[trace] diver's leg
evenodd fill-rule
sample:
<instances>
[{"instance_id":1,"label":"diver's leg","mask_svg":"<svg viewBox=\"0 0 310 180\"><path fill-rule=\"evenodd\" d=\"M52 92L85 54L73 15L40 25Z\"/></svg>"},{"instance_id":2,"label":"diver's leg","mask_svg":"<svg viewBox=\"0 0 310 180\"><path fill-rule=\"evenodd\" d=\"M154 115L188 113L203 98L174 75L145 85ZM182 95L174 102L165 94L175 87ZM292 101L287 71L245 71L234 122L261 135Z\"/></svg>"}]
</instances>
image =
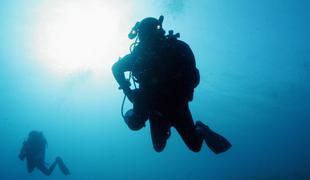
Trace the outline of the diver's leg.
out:
<instances>
[{"instance_id":1,"label":"diver's leg","mask_svg":"<svg viewBox=\"0 0 310 180\"><path fill-rule=\"evenodd\" d=\"M174 125L178 132L181 136L184 141L187 145L192 151L196 152L200 151L202 144L203 140L204 140L209 148L216 154L218 154L227 151L231 146L230 142L227 139L211 130L210 128L199 121L196 122L196 126L194 123L188 106L188 103L181 103L181 104L173 106L174 108L175 115L176 119L174 119ZM180 110L176 110L177 107Z\"/></svg>"},{"instance_id":2,"label":"diver's leg","mask_svg":"<svg viewBox=\"0 0 310 180\"><path fill-rule=\"evenodd\" d=\"M196 131L195 125L187 102L180 102L182 103L177 103L173 106L171 106L171 112L170 112L172 117L170 117L173 123L173 125L176 129L189 149L190 149L195 152L199 152L201 149L203 141L203 137L198 133Z\"/></svg>"},{"instance_id":3,"label":"diver's leg","mask_svg":"<svg viewBox=\"0 0 310 180\"><path fill-rule=\"evenodd\" d=\"M153 147L154 148L156 152L161 152L165 148L167 139L170 137L170 126L168 122L163 117L159 112L152 112L150 116L150 128L152 141Z\"/></svg>"},{"instance_id":4,"label":"diver's leg","mask_svg":"<svg viewBox=\"0 0 310 180\"><path fill-rule=\"evenodd\" d=\"M28 160L27 161L27 169L28 173L32 173L35 167L35 164L32 162Z\"/></svg>"},{"instance_id":5,"label":"diver's leg","mask_svg":"<svg viewBox=\"0 0 310 180\"><path fill-rule=\"evenodd\" d=\"M59 167L61 171L64 175L69 175L70 173L69 169L67 167L64 163L62 159L63 158L57 157L56 159L58 162Z\"/></svg>"},{"instance_id":6,"label":"diver's leg","mask_svg":"<svg viewBox=\"0 0 310 180\"><path fill-rule=\"evenodd\" d=\"M57 160L57 158L49 168L47 168L44 163L44 162L39 163L37 166L37 167L41 172L47 176L50 176L53 171L55 168L58 162Z\"/></svg>"}]
</instances>

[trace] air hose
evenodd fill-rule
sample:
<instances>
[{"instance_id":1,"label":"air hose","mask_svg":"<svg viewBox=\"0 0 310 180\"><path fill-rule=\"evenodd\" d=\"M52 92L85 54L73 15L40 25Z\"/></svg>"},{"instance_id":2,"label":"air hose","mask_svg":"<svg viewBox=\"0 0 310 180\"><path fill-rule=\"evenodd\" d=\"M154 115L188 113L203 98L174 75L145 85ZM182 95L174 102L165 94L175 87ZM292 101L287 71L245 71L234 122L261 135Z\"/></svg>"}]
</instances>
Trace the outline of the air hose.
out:
<instances>
[{"instance_id":1,"label":"air hose","mask_svg":"<svg viewBox=\"0 0 310 180\"><path fill-rule=\"evenodd\" d=\"M127 95L125 94L122 101L121 110L121 114L124 119L125 119L124 110L124 106L126 99ZM137 36L134 42L134 43L131 44L129 49L131 54L133 50L138 44L138 38ZM132 78L133 83L135 88L137 88L136 85L134 78L133 80L132 72L130 72L128 79L129 83Z\"/></svg>"}]
</instances>

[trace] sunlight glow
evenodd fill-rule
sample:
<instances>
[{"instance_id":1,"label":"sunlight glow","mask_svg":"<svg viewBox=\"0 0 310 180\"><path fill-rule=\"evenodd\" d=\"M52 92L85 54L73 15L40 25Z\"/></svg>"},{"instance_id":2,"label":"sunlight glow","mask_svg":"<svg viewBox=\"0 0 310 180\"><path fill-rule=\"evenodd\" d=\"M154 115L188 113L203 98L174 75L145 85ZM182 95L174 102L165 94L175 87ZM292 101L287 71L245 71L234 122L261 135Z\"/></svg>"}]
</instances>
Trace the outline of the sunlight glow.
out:
<instances>
[{"instance_id":1,"label":"sunlight glow","mask_svg":"<svg viewBox=\"0 0 310 180\"><path fill-rule=\"evenodd\" d=\"M105 1L87 0L83 1L63 0L61 1L50 1L44 4L39 8L38 23L34 36L35 42L35 53L38 59L46 65L49 70L58 74L66 74L81 70L87 69L93 71L110 71L111 66L121 54L128 52L128 46L130 42L126 39L129 28L124 22L129 24L126 12L125 5L121 6L115 3Z\"/></svg>"}]
</instances>

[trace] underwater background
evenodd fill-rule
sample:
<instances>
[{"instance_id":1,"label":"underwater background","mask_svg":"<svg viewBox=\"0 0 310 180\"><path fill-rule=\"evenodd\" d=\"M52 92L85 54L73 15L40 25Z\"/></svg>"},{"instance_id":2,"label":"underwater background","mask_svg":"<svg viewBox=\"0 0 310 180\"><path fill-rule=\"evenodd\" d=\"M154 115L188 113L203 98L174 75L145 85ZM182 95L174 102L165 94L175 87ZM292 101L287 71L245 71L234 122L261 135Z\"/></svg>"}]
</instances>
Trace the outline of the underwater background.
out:
<instances>
[{"instance_id":1,"label":"underwater background","mask_svg":"<svg viewBox=\"0 0 310 180\"><path fill-rule=\"evenodd\" d=\"M148 0L113 1L97 0L1 0L0 6L0 180L41 180L45 178L59 180L116 180L120 179L149 180L165 179L170 180L204 179L213 180L310 180L310 51L309 38L310 26L309 15L310 1L302 0L264 0L256 1L240 0L236 1L224 0ZM120 113L121 103L123 96L112 76L111 66L119 58L129 53L129 46L133 42L126 37L134 23L148 16L158 17L165 15L163 26L166 31L171 29L181 34L181 38L192 47L201 76L201 83L195 91L194 100L190 105L194 119L202 121L230 140L233 146L229 151L216 156L204 145L200 153L190 152L174 129L164 151L158 154L152 149L149 124L142 130L133 132L125 124ZM46 161L51 164L56 156L60 155L73 173L65 178L57 168L49 178L36 170L31 174L27 174L26 163L18 160L18 154L23 142L31 130L38 130L43 132L48 142ZM131 107L127 100L126 109Z\"/></svg>"}]
</instances>

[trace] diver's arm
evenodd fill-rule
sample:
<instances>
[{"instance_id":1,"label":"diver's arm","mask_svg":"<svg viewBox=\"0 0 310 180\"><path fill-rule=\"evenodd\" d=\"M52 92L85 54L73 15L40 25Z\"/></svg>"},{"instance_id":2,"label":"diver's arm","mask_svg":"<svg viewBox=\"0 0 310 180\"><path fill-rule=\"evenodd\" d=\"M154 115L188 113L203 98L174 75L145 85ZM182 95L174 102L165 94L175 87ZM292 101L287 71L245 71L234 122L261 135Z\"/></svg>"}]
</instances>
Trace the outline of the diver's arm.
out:
<instances>
[{"instance_id":1,"label":"diver's arm","mask_svg":"<svg viewBox=\"0 0 310 180\"><path fill-rule=\"evenodd\" d=\"M132 70L133 62L133 55L131 54L129 54L119 60L112 66L112 70L114 78L115 78L118 83L120 87L120 89L122 89L125 91L130 89L130 83L127 79L126 81L125 74L123 74L127 71L131 71Z\"/></svg>"},{"instance_id":2,"label":"diver's arm","mask_svg":"<svg viewBox=\"0 0 310 180\"><path fill-rule=\"evenodd\" d=\"M26 155L26 150L27 142L26 141L24 142L19 154L19 159L23 161L25 159Z\"/></svg>"}]
</instances>

